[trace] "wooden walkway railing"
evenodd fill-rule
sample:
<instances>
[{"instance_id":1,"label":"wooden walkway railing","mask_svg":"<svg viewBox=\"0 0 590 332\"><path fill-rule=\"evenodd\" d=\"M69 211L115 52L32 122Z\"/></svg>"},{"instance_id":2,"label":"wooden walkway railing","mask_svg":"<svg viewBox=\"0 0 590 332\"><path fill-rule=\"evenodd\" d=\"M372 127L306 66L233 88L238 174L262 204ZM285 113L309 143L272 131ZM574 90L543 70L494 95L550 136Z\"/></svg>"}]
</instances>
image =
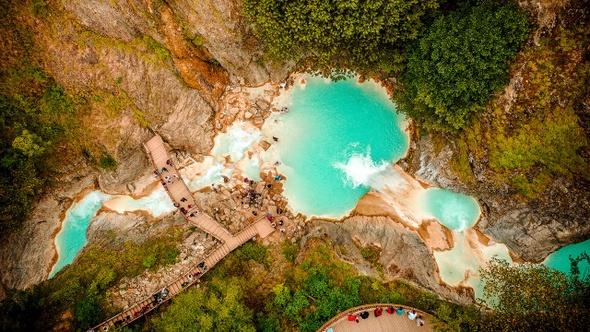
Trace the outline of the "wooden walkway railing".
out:
<instances>
[{"instance_id":1,"label":"wooden walkway railing","mask_svg":"<svg viewBox=\"0 0 590 332\"><path fill-rule=\"evenodd\" d=\"M228 254L242 244L257 236L264 238L274 231L269 221L262 217L238 233L233 235L210 216L204 213L197 205L187 186L181 178L167 152L160 136L156 136L144 144L147 153L150 160L155 167L155 174L166 189L169 195L186 220L223 242L201 262L187 273L160 290L154 291L152 295L136 303L88 331L108 331L112 325L125 326L142 317L179 293L185 288L194 284L205 273Z\"/></svg>"},{"instance_id":2,"label":"wooden walkway railing","mask_svg":"<svg viewBox=\"0 0 590 332\"><path fill-rule=\"evenodd\" d=\"M317 332L325 332L332 327L334 332L345 331L357 331L380 332L379 327L385 326L385 331L392 332L403 332L420 331L427 332L432 331L432 322L438 321L428 314L417 309L403 305L386 303L379 303L375 304L368 304L355 307L346 310L338 314L328 321L317 330ZM361 320L362 324L358 324L348 321L348 314L359 314L364 311L369 312L370 316L374 316L373 311L379 307L383 309L383 315L393 317L397 320L397 324L367 324ZM424 320L424 326L418 326L415 321L410 321L406 316L406 312L410 310L415 310L417 314L422 316ZM404 307L404 313L402 317L397 317L397 313L391 314L386 313L386 309L390 306L394 308L400 307ZM382 319L379 317L370 317L372 318Z\"/></svg>"}]
</instances>

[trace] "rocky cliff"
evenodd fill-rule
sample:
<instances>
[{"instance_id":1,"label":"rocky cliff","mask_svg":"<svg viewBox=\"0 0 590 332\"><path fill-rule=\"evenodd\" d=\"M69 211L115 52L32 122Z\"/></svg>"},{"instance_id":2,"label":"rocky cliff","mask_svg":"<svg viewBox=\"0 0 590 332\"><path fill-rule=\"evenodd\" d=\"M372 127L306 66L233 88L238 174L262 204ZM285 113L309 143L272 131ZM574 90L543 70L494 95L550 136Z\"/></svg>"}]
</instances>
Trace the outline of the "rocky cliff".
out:
<instances>
[{"instance_id":1,"label":"rocky cliff","mask_svg":"<svg viewBox=\"0 0 590 332\"><path fill-rule=\"evenodd\" d=\"M84 27L105 36L129 42L142 34L149 35L157 41L166 45L169 50L181 57L188 55L206 62L216 60L227 71L232 82L249 85L259 85L269 80L269 72L259 61L262 55L258 42L252 35L241 14L241 1L232 0L212 1L199 0L181 1L120 0L110 1L105 0L93 1L63 0L63 5ZM213 57L190 53L201 47L205 48ZM198 65L192 68L187 63L189 74L203 75L203 72L193 73L204 67ZM193 44L193 50L187 50L189 42ZM184 45L178 49L180 40Z\"/></svg>"}]
</instances>

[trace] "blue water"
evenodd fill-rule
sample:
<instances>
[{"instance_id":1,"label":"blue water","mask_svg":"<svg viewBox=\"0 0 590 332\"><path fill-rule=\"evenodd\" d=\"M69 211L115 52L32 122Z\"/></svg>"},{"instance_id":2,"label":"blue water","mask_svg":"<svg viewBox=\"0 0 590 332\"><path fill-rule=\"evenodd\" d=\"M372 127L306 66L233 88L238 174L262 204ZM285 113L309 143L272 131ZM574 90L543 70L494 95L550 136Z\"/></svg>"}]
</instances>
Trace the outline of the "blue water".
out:
<instances>
[{"instance_id":1,"label":"blue water","mask_svg":"<svg viewBox=\"0 0 590 332\"><path fill-rule=\"evenodd\" d=\"M356 79L336 82L330 82L320 78L307 78L307 85L296 85L285 105L289 107L289 112L270 119L268 136L276 136L280 140L273 143L274 158L283 162L277 169L289 178L284 185L286 196L292 209L303 214L338 218L348 214L358 201L369 189L366 183L360 184L352 179L378 168L384 164L396 161L406 153L409 144L407 134L402 131L403 117L396 114L394 105L389 99L383 88L374 83L359 84ZM365 169L347 170L345 166L369 156L371 162Z\"/></svg>"},{"instance_id":2,"label":"blue water","mask_svg":"<svg viewBox=\"0 0 590 332\"><path fill-rule=\"evenodd\" d=\"M583 242L566 246L548 256L543 263L545 265L570 275L570 268L571 266L569 257L570 255L574 258L578 257L581 253L585 251L590 256L590 239ZM581 276L590 275L590 266L587 261L583 261L578 264L579 271Z\"/></svg>"},{"instance_id":3,"label":"blue water","mask_svg":"<svg viewBox=\"0 0 590 332\"><path fill-rule=\"evenodd\" d=\"M61 269L72 262L80 249L82 249L87 242L86 235L86 231L92 218L102 206L104 195L98 191L93 191L82 199L80 202L74 202L72 206L66 213L66 220L63 222L61 231L57 235L55 241L58 250L59 256L58 260L51 270L49 277L51 278Z\"/></svg>"},{"instance_id":4,"label":"blue water","mask_svg":"<svg viewBox=\"0 0 590 332\"><path fill-rule=\"evenodd\" d=\"M257 128L253 128L243 129L243 123L238 121L228 128L226 133L222 133L215 138L215 145L212 152L213 156L217 157L229 155L232 161L237 162L243 159L245 154L246 150L252 146L252 144L260 140L263 135Z\"/></svg>"},{"instance_id":5,"label":"blue water","mask_svg":"<svg viewBox=\"0 0 590 332\"><path fill-rule=\"evenodd\" d=\"M261 179L260 175L261 169L259 165L259 159L256 155L250 159L246 160L242 167L243 169L243 175L254 181L261 181Z\"/></svg>"},{"instance_id":6,"label":"blue water","mask_svg":"<svg viewBox=\"0 0 590 332\"><path fill-rule=\"evenodd\" d=\"M435 218L441 223L450 229L459 232L473 226L478 219L480 214L480 208L477 202L473 197L436 188L430 188L422 195L421 199L424 210Z\"/></svg>"},{"instance_id":7,"label":"blue water","mask_svg":"<svg viewBox=\"0 0 590 332\"><path fill-rule=\"evenodd\" d=\"M157 217L175 210L173 204L168 195L163 188L154 191L148 196L136 199L126 195L111 195L102 193L96 190L91 192L78 202L74 202L70 208L66 211L66 215L62 223L62 228L55 238L55 243L57 248L58 260L54 265L49 275L50 279L52 277L65 266L73 262L78 252L84 247L87 242L86 234L91 220L97 213L100 208L104 206L121 214L130 211L143 210L148 212Z\"/></svg>"}]
</instances>

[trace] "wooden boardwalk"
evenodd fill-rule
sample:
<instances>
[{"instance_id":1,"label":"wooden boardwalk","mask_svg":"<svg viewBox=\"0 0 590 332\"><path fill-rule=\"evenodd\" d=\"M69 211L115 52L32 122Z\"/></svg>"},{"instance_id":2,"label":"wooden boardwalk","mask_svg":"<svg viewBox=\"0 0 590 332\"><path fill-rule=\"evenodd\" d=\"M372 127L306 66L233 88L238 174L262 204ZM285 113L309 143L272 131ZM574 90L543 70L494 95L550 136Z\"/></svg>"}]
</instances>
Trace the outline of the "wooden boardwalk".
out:
<instances>
[{"instance_id":1,"label":"wooden boardwalk","mask_svg":"<svg viewBox=\"0 0 590 332\"><path fill-rule=\"evenodd\" d=\"M113 325L124 326L142 317L179 293L185 288L197 282L200 277L229 253L239 246L257 236L265 238L275 230L264 216L239 232L233 235L213 218L203 212L197 205L187 186L181 178L174 164L171 160L160 136L156 136L144 144L147 153L152 163L155 167L155 173L167 191L170 197L187 221L220 240L222 244L218 247L201 262L181 277L160 290L154 290L152 295L138 302L90 330L95 332L106 331Z\"/></svg>"},{"instance_id":2,"label":"wooden boardwalk","mask_svg":"<svg viewBox=\"0 0 590 332\"><path fill-rule=\"evenodd\" d=\"M364 331L371 332L433 332L432 324L435 319L428 314L416 309L417 314L422 316L424 322L424 326L419 326L416 319L411 321L406 314L407 311L414 309L409 307L401 305L404 309L404 313L400 315L396 313L390 314L386 312L387 307L391 306L396 308L401 306L396 304L379 303L379 304L364 305L349 309L339 314L323 325L317 332L362 332ZM359 317L359 322L348 321L348 314L357 315L364 311L368 311L369 316L366 320ZM378 307L383 309L382 315L375 318L374 310Z\"/></svg>"}]
</instances>

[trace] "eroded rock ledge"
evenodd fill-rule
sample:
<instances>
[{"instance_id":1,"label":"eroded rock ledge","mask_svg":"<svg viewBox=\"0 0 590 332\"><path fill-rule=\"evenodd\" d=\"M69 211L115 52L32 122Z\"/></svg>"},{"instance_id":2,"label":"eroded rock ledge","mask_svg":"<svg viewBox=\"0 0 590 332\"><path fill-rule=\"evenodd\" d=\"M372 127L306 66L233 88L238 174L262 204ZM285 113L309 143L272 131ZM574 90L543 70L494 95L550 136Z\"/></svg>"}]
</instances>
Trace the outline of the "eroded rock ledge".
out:
<instances>
[{"instance_id":1,"label":"eroded rock ledge","mask_svg":"<svg viewBox=\"0 0 590 332\"><path fill-rule=\"evenodd\" d=\"M379 276L378 271L367 261L363 257L355 243L365 246L374 246L380 248L381 252L378 262L383 268L383 275L385 279L403 278L454 302L467 304L472 302L472 290L462 288L454 289L441 283L438 276L436 263L429 250L417 232L406 228L388 217L376 217L356 216L345 219L341 224L322 220L315 220L308 225L308 232L302 239L302 248L309 237L325 237L330 239L334 249L342 259L355 267L361 274Z\"/></svg>"}]
</instances>

